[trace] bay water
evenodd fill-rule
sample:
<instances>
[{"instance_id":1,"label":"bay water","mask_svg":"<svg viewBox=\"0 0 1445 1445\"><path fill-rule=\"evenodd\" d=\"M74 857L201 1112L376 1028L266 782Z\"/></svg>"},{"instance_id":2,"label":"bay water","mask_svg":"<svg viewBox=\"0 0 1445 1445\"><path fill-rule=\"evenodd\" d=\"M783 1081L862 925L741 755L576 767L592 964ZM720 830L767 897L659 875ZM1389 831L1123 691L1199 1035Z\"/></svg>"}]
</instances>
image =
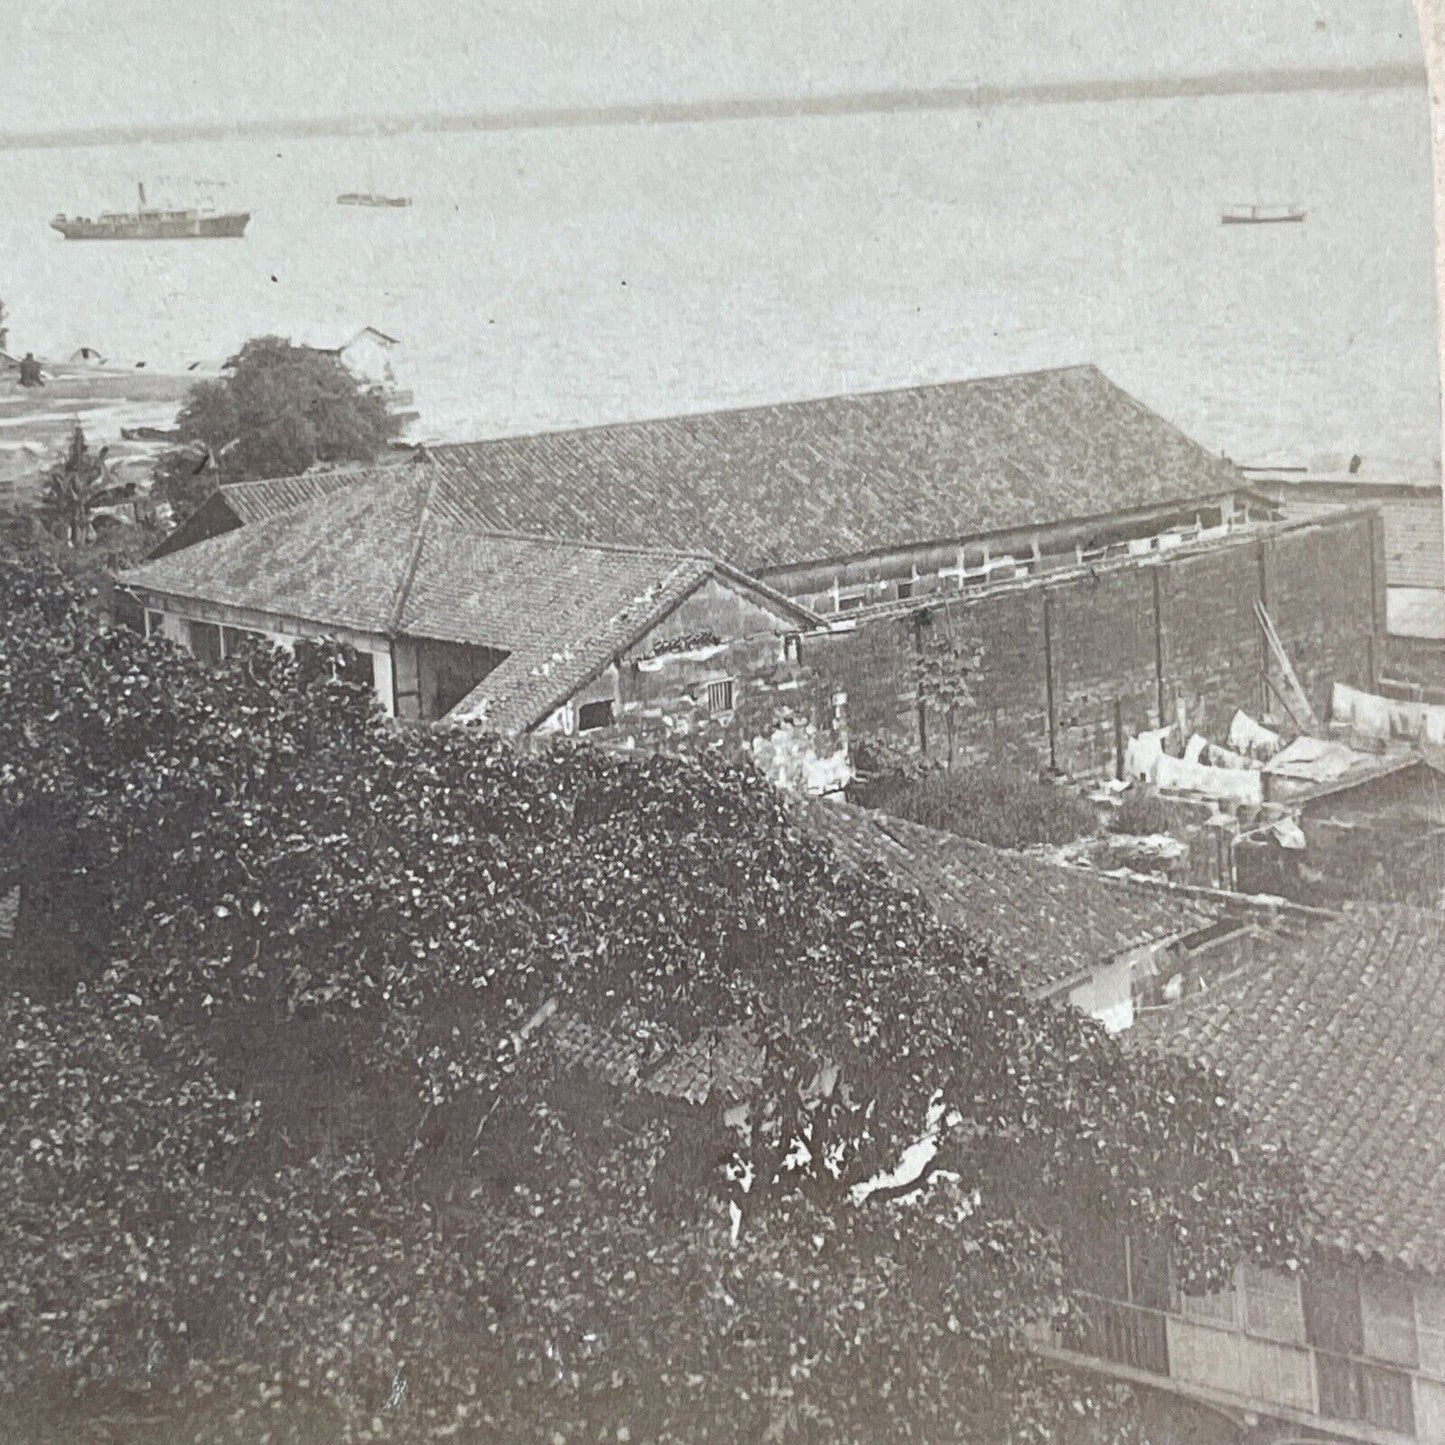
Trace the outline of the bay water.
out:
<instances>
[{"instance_id":1,"label":"bay water","mask_svg":"<svg viewBox=\"0 0 1445 1445\"><path fill-rule=\"evenodd\" d=\"M417 438L464 439L1090 362L1206 445L1243 462L1336 466L1358 453L1374 475L1436 476L1440 448L1428 107L1423 89L1274 94L776 120L0 151L0 293L10 309L11 347L57 358L89 345L115 361L161 369L221 360L249 336L269 332L332 345L366 324L398 337L397 372L415 394ZM52 213L129 208L139 179L157 200L193 201L203 181L219 205L254 212L244 240L118 244L65 242L46 225ZM1220 209L1230 202L1296 202L1309 210L1303 225L1221 226ZM373 188L414 198L405 211L338 207L337 193Z\"/></svg>"}]
</instances>

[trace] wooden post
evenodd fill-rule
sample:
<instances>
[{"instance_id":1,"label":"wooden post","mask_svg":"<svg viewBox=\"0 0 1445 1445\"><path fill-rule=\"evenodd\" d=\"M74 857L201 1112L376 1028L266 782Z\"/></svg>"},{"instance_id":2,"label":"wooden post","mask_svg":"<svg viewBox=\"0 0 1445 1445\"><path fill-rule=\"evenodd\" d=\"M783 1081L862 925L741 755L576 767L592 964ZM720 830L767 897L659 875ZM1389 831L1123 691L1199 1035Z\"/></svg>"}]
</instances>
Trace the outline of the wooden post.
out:
<instances>
[{"instance_id":1,"label":"wooden post","mask_svg":"<svg viewBox=\"0 0 1445 1445\"><path fill-rule=\"evenodd\" d=\"M926 706L920 689L916 697L916 715L919 751L926 754L928 749ZM923 653L922 629L924 612L921 610L913 614L913 635L915 658L921 660Z\"/></svg>"},{"instance_id":2,"label":"wooden post","mask_svg":"<svg viewBox=\"0 0 1445 1445\"><path fill-rule=\"evenodd\" d=\"M1052 611L1050 591L1046 587L1042 595L1043 629L1047 720L1050 770L1058 772L1057 712L1055 695L1052 638Z\"/></svg>"},{"instance_id":3,"label":"wooden post","mask_svg":"<svg viewBox=\"0 0 1445 1445\"><path fill-rule=\"evenodd\" d=\"M1151 568L1154 616L1155 654L1157 698L1157 726L1163 728L1166 709L1164 626L1162 606L1161 566L1157 565Z\"/></svg>"},{"instance_id":4,"label":"wooden post","mask_svg":"<svg viewBox=\"0 0 1445 1445\"><path fill-rule=\"evenodd\" d=\"M1258 639L1260 674L1260 700L1259 705L1261 718L1267 715L1271 706L1271 687L1269 675L1269 649L1268 642L1261 629ZM1258 585L1257 590L1257 605L1267 607L1269 602L1267 583L1267 565L1264 539L1260 539L1256 544Z\"/></svg>"}]
</instances>

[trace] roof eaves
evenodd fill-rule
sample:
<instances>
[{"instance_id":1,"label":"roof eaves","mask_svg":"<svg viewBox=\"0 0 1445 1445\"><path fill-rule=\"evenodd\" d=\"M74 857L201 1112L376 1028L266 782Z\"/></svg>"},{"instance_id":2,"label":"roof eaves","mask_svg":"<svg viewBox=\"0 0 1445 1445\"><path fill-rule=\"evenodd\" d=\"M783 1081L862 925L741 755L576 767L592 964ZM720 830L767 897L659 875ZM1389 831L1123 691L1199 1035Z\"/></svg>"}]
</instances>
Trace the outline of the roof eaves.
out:
<instances>
[{"instance_id":1,"label":"roof eaves","mask_svg":"<svg viewBox=\"0 0 1445 1445\"><path fill-rule=\"evenodd\" d=\"M596 678L624 651L664 619L699 588L718 564L707 558L682 555L676 559L706 565L680 590L669 589L666 578L660 585L663 594L655 605L639 615L622 639L608 639L606 647L598 649L595 661L579 673L570 673L565 681L537 696L509 725L509 730L524 733L539 725L573 694ZM488 679L484 679L445 716L460 725L487 720L458 715L477 694L486 691ZM620 609L608 620L615 621L625 609ZM584 638L578 645L585 648L588 640Z\"/></svg>"},{"instance_id":2,"label":"roof eaves","mask_svg":"<svg viewBox=\"0 0 1445 1445\"><path fill-rule=\"evenodd\" d=\"M998 538L1022 534L1051 532L1116 522L1120 519L1191 507L1207 507L1245 494L1260 504L1275 507L1276 500L1241 483L1239 487L1167 498L1118 511L1083 514L1033 523L1014 524L984 531L925 538L843 554L830 554L770 564L759 569L758 576L768 576L832 564L840 560L859 561L885 557L898 553L943 547L961 547L990 542ZM1136 564L1152 560L1148 558L1119 559ZM1307 524L1303 518L1297 525Z\"/></svg>"},{"instance_id":3,"label":"roof eaves","mask_svg":"<svg viewBox=\"0 0 1445 1445\"><path fill-rule=\"evenodd\" d=\"M787 612L810 628L827 628L829 624L825 618L736 566L721 560L713 560L713 570L730 581L756 593L779 610Z\"/></svg>"}]
</instances>

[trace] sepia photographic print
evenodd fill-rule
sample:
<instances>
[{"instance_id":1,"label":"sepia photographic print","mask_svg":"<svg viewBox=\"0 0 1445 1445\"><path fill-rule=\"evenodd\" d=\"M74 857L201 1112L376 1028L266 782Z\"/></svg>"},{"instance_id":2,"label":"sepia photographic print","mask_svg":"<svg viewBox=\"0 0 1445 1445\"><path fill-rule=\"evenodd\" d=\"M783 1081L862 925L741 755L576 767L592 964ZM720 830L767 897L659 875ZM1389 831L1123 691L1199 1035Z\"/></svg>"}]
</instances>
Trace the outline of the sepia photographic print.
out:
<instances>
[{"instance_id":1,"label":"sepia photographic print","mask_svg":"<svg viewBox=\"0 0 1445 1445\"><path fill-rule=\"evenodd\" d=\"M1445 577L1432 90L1445 13L1400 0L151 0L3 0L0 79L0 1445L1445 1445Z\"/></svg>"}]
</instances>

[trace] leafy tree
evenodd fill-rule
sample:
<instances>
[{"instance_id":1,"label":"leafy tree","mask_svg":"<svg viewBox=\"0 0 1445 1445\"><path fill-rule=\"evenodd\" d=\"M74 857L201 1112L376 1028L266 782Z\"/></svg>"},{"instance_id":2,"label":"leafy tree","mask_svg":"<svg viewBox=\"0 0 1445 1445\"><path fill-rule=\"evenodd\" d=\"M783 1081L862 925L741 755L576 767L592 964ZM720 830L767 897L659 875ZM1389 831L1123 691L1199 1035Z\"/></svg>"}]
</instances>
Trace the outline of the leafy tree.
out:
<instances>
[{"instance_id":1,"label":"leafy tree","mask_svg":"<svg viewBox=\"0 0 1445 1445\"><path fill-rule=\"evenodd\" d=\"M66 548L78 548L95 540L95 515L99 509L123 499L132 489L118 480L106 462L107 447L94 455L89 449L82 428L76 425L65 457L46 472L37 510L43 524Z\"/></svg>"},{"instance_id":2,"label":"leafy tree","mask_svg":"<svg viewBox=\"0 0 1445 1445\"><path fill-rule=\"evenodd\" d=\"M382 723L325 649L290 659L255 648L208 673L164 643L101 627L50 571L0 564L0 839L95 942L67 973L36 980L20 958L0 1045L24 1060L0 1084L0 1298L18 1304L0 1323L0 1390L82 1427L120 1411L148 1438L271 1440L1046 1441L1081 1410L1107 1441L1128 1439L1122 1399L1045 1367L1025 1346L1031 1326L1071 1315L1059 1242L1066 1221L1086 1209L1171 1246L1186 1281L1216 1280L1241 1252L1276 1259L1296 1245L1299 1206L1287 1161L1256 1148L1219 1078L1182 1060L1135 1061L1092 1022L1026 998L1015 979L907 896L844 864L756 776L721 764L563 748L533 757L457 729L398 731ZM556 1032L562 1020L643 1065L661 1048L716 1043L734 1026L764 1050L756 1072L692 1104L580 1066ZM906 1146L932 1130L938 1153L912 1190L866 1190Z\"/></svg>"},{"instance_id":3,"label":"leafy tree","mask_svg":"<svg viewBox=\"0 0 1445 1445\"><path fill-rule=\"evenodd\" d=\"M271 335L250 340L227 361L222 379L202 381L191 388L176 422L184 445L170 453L161 466L162 482L174 505L195 505L197 491L208 483L296 475L317 463L363 463L373 460L400 428L380 389L360 383L337 358Z\"/></svg>"},{"instance_id":4,"label":"leafy tree","mask_svg":"<svg viewBox=\"0 0 1445 1445\"><path fill-rule=\"evenodd\" d=\"M947 737L946 767L952 771L955 755L955 733L958 721L973 707L974 699L971 684L972 674L977 671L981 658L980 649L952 636L931 636L927 645L916 654L914 661L914 681L919 702L926 708L943 718Z\"/></svg>"}]
</instances>

